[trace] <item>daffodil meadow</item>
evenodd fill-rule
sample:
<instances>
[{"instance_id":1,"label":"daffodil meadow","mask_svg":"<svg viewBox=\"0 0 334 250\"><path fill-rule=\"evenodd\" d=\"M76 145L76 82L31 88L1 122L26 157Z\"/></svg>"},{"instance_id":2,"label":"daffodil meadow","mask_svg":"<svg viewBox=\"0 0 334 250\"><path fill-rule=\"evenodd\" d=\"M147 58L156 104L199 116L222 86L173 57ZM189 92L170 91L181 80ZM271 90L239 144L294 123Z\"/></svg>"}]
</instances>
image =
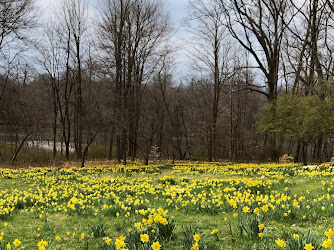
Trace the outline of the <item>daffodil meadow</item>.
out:
<instances>
[{"instance_id":1,"label":"daffodil meadow","mask_svg":"<svg viewBox=\"0 0 334 250\"><path fill-rule=\"evenodd\" d=\"M133 164L125 166L111 163L81 168L58 168L0 169L0 218L0 249L130 249L139 250L154 249L299 249L304 250L333 249L334 231L334 169L327 164L307 168L294 164L241 164L219 163L179 162L172 164L156 164L148 166Z\"/></svg>"}]
</instances>

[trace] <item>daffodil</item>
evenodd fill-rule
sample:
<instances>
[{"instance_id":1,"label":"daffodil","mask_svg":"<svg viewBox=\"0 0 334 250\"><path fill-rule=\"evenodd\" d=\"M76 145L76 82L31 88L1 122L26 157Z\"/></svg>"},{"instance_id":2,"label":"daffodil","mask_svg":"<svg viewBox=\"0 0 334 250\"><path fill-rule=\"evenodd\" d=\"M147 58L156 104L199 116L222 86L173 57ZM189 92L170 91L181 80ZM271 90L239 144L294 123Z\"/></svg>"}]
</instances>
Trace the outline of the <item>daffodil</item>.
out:
<instances>
[{"instance_id":1,"label":"daffodil","mask_svg":"<svg viewBox=\"0 0 334 250\"><path fill-rule=\"evenodd\" d=\"M42 240L38 242L37 246L39 247L39 250L45 250L46 248L47 245L48 247L48 242L43 240L42 238Z\"/></svg>"},{"instance_id":2,"label":"daffodil","mask_svg":"<svg viewBox=\"0 0 334 250\"><path fill-rule=\"evenodd\" d=\"M195 234L193 237L193 239L196 241L194 242L199 242L201 238L199 234Z\"/></svg>"},{"instance_id":3,"label":"daffodil","mask_svg":"<svg viewBox=\"0 0 334 250\"><path fill-rule=\"evenodd\" d=\"M156 242L155 242L151 245L152 249L153 250L160 250L161 248L161 246L157 240Z\"/></svg>"},{"instance_id":4,"label":"daffodil","mask_svg":"<svg viewBox=\"0 0 334 250\"><path fill-rule=\"evenodd\" d=\"M286 243L282 240L279 238L275 241L277 245L281 247L285 247L286 245Z\"/></svg>"},{"instance_id":5,"label":"daffodil","mask_svg":"<svg viewBox=\"0 0 334 250\"><path fill-rule=\"evenodd\" d=\"M248 206L244 206L243 209L242 209L244 213L249 213L250 209Z\"/></svg>"},{"instance_id":6,"label":"daffodil","mask_svg":"<svg viewBox=\"0 0 334 250\"><path fill-rule=\"evenodd\" d=\"M299 239L299 234L293 234L293 238L295 239Z\"/></svg>"},{"instance_id":7,"label":"daffodil","mask_svg":"<svg viewBox=\"0 0 334 250\"><path fill-rule=\"evenodd\" d=\"M21 244L21 241L19 239L15 239L13 243L14 246L17 247Z\"/></svg>"},{"instance_id":8,"label":"daffodil","mask_svg":"<svg viewBox=\"0 0 334 250\"><path fill-rule=\"evenodd\" d=\"M312 243L309 243L305 245L304 249L306 250L310 250L314 249L314 245L313 247Z\"/></svg>"},{"instance_id":9,"label":"daffodil","mask_svg":"<svg viewBox=\"0 0 334 250\"><path fill-rule=\"evenodd\" d=\"M329 229L325 234L328 238L332 238L334 235L334 230L333 232L331 228L329 228Z\"/></svg>"},{"instance_id":10,"label":"daffodil","mask_svg":"<svg viewBox=\"0 0 334 250\"><path fill-rule=\"evenodd\" d=\"M199 250L199 246L197 241L195 244L194 243L191 249L192 250Z\"/></svg>"},{"instance_id":11,"label":"daffodil","mask_svg":"<svg viewBox=\"0 0 334 250\"><path fill-rule=\"evenodd\" d=\"M267 212L269 210L269 206L268 205L264 205L264 207L263 205L261 209L265 212Z\"/></svg>"},{"instance_id":12,"label":"daffodil","mask_svg":"<svg viewBox=\"0 0 334 250\"><path fill-rule=\"evenodd\" d=\"M108 237L107 236L104 240L107 245L110 245L111 241L112 240Z\"/></svg>"},{"instance_id":13,"label":"daffodil","mask_svg":"<svg viewBox=\"0 0 334 250\"><path fill-rule=\"evenodd\" d=\"M322 246L325 248L328 248L332 246L332 241L330 238L328 239L327 240L323 242Z\"/></svg>"},{"instance_id":14,"label":"daffodil","mask_svg":"<svg viewBox=\"0 0 334 250\"><path fill-rule=\"evenodd\" d=\"M144 243L149 241L149 235L147 234L141 234L140 237L141 237L141 241Z\"/></svg>"}]
</instances>

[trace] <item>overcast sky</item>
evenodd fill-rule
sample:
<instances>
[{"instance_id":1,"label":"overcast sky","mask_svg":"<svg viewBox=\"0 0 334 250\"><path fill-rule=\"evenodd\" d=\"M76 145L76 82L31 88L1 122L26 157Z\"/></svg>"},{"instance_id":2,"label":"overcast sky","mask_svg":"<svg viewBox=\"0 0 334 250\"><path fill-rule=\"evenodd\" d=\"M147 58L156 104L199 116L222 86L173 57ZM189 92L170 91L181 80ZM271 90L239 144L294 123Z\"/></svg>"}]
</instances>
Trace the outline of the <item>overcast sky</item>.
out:
<instances>
[{"instance_id":1,"label":"overcast sky","mask_svg":"<svg viewBox=\"0 0 334 250\"><path fill-rule=\"evenodd\" d=\"M177 22L180 21L186 16L187 12L187 4L188 0L165 0L166 2L167 7L169 7L173 21ZM38 2L42 7L45 11L50 11L54 10L55 4L58 1L54 0L38 0ZM91 0L87 1L91 6L92 8L98 4L100 0Z\"/></svg>"},{"instance_id":2,"label":"overcast sky","mask_svg":"<svg viewBox=\"0 0 334 250\"><path fill-rule=\"evenodd\" d=\"M171 17L171 21L173 22L173 26L178 30L174 35L172 39L173 40L173 44L179 47L182 47L184 37L187 36L186 32L180 28L182 20L186 17L188 10L188 0L163 0L166 4L167 9L170 11ZM176 68L174 72L175 78L181 80L185 76L184 72L187 71L185 67L187 59L187 55L184 50L180 49L176 54L174 58L175 58ZM58 0L36 0L41 9L41 19L47 19L53 11L57 11L57 6ZM103 0L86 0L89 6L91 13L94 13L99 4Z\"/></svg>"}]
</instances>

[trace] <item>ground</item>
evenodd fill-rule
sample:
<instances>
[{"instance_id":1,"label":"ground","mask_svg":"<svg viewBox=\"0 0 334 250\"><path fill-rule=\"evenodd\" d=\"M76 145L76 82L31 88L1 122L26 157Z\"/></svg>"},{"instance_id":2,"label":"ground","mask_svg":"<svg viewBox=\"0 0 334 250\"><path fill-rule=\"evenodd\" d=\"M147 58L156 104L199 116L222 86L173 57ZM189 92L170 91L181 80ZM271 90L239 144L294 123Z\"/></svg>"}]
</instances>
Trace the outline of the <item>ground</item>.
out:
<instances>
[{"instance_id":1,"label":"ground","mask_svg":"<svg viewBox=\"0 0 334 250\"><path fill-rule=\"evenodd\" d=\"M83 168L70 167L60 169L46 168L16 169L0 169L0 215L2 221L0 225L0 249L5 249L10 244L11 248L44 249L160 249L207 249L311 249L332 248L330 237L334 237L334 169L328 165L324 164L318 167L307 168L294 164L243 164L221 163L179 162L173 165L159 162L149 166L144 166L135 163L125 166L109 162L97 165L91 162L89 167Z\"/></svg>"}]
</instances>

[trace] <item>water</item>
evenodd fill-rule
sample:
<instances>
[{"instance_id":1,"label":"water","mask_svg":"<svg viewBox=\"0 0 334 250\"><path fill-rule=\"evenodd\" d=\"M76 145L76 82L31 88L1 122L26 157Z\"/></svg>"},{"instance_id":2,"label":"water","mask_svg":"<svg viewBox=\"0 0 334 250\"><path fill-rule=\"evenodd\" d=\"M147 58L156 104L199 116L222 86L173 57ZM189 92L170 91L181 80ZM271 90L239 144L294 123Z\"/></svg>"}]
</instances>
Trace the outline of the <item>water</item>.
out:
<instances>
[{"instance_id":1,"label":"water","mask_svg":"<svg viewBox=\"0 0 334 250\"><path fill-rule=\"evenodd\" d=\"M26 148L37 148L46 150L51 151L53 150L53 141L27 141L24 146ZM65 143L56 142L56 147L57 151L61 151L61 150L65 151L66 149ZM69 147L69 151L72 152L76 151L75 150L74 145L73 143L70 143Z\"/></svg>"}]
</instances>

